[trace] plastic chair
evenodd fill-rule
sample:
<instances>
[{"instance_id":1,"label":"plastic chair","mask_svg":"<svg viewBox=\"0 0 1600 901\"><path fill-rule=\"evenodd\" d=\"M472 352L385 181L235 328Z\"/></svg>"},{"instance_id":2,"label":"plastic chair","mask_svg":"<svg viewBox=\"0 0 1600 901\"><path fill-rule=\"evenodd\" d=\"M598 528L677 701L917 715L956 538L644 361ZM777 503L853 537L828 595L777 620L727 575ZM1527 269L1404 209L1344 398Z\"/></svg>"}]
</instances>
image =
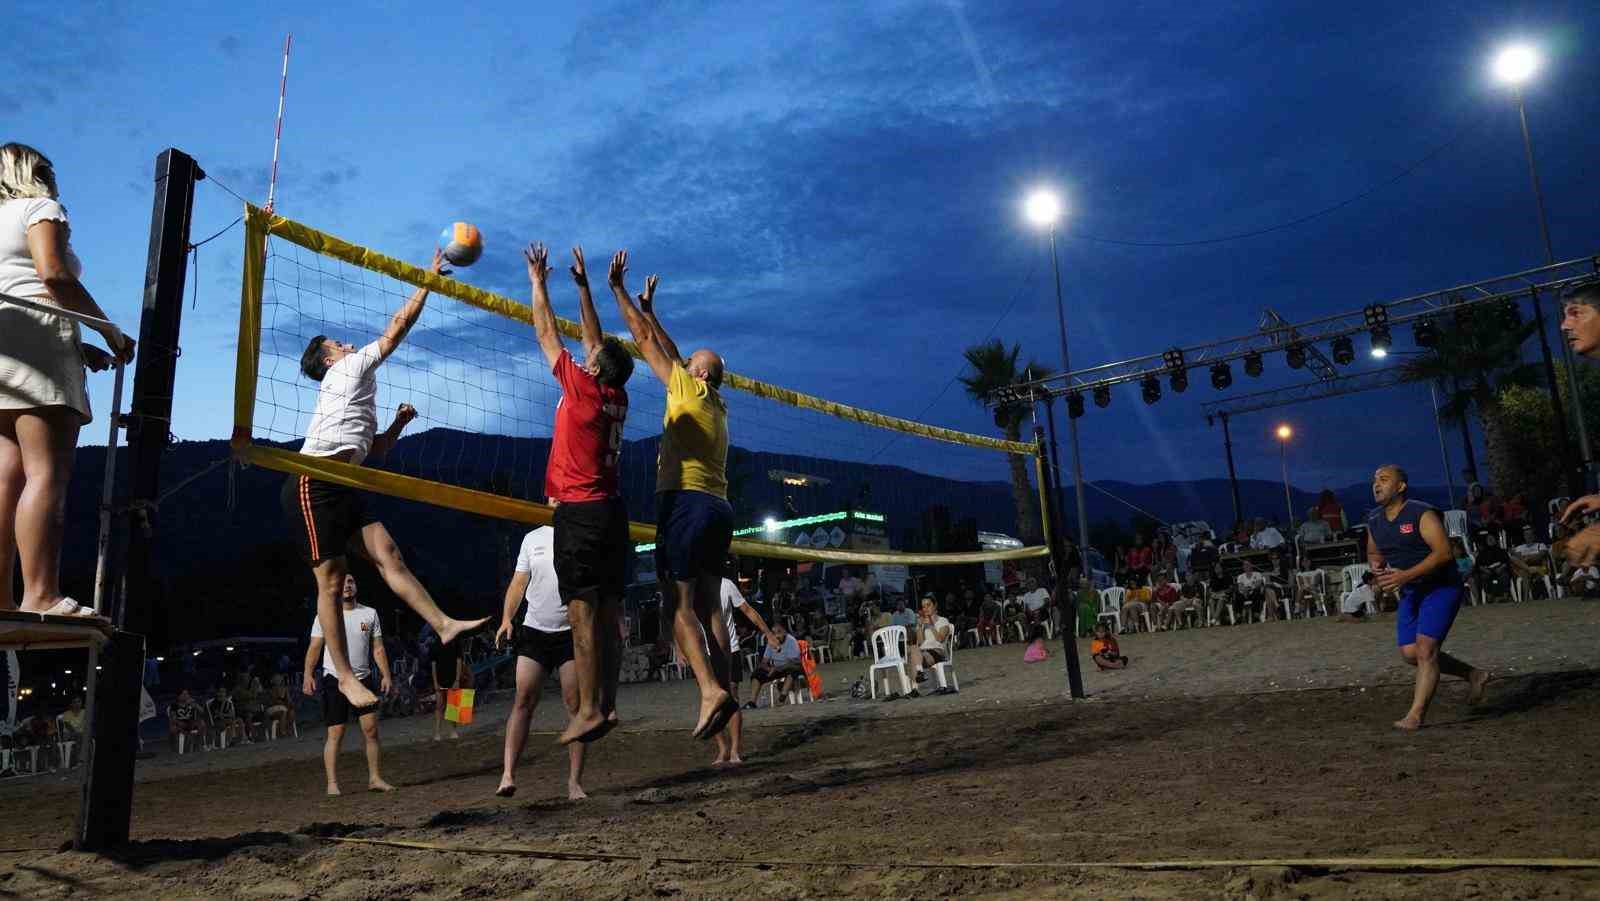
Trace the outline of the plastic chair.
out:
<instances>
[{"instance_id":1,"label":"plastic chair","mask_svg":"<svg viewBox=\"0 0 1600 901\"><path fill-rule=\"evenodd\" d=\"M1105 588L1099 592L1100 604L1097 622L1108 619L1113 620L1113 633L1120 634L1122 630L1121 621L1121 607L1126 594L1126 589L1119 587Z\"/></svg>"},{"instance_id":2,"label":"plastic chair","mask_svg":"<svg viewBox=\"0 0 1600 901\"><path fill-rule=\"evenodd\" d=\"M663 666L660 673L661 681L668 681L668 673L674 673L679 680L684 679L687 666L686 662L681 656L675 641L669 644L673 658Z\"/></svg>"},{"instance_id":3,"label":"plastic chair","mask_svg":"<svg viewBox=\"0 0 1600 901\"><path fill-rule=\"evenodd\" d=\"M873 662L867 674L871 699L876 699L876 675L879 670L891 670L898 674L902 688L902 694L909 694L911 686L903 666L908 662L900 651L906 642L907 631L905 626L889 626L876 630L871 637L871 645L873 656ZM886 692L889 685L885 676Z\"/></svg>"},{"instance_id":4,"label":"plastic chair","mask_svg":"<svg viewBox=\"0 0 1600 901\"><path fill-rule=\"evenodd\" d=\"M60 714L55 717L58 754L62 768L71 768L73 751L76 743L76 739L63 739L59 737L65 734L63 718Z\"/></svg>"},{"instance_id":5,"label":"plastic chair","mask_svg":"<svg viewBox=\"0 0 1600 901\"><path fill-rule=\"evenodd\" d=\"M1366 564L1351 564L1342 568L1341 573L1342 591L1347 592L1352 591L1361 584L1362 576L1370 572L1370 567Z\"/></svg>"},{"instance_id":6,"label":"plastic chair","mask_svg":"<svg viewBox=\"0 0 1600 901\"><path fill-rule=\"evenodd\" d=\"M946 659L935 664L933 669L941 689L950 688L955 691L959 692L959 685L953 667L953 660L955 647L954 636L944 642Z\"/></svg>"},{"instance_id":7,"label":"plastic chair","mask_svg":"<svg viewBox=\"0 0 1600 901\"><path fill-rule=\"evenodd\" d=\"M1328 616L1327 601L1327 584L1326 571L1319 569L1308 571L1296 572L1296 582L1301 592L1301 596L1308 599L1306 606L1307 618L1311 616L1311 609L1310 600L1314 599L1324 616Z\"/></svg>"}]
</instances>

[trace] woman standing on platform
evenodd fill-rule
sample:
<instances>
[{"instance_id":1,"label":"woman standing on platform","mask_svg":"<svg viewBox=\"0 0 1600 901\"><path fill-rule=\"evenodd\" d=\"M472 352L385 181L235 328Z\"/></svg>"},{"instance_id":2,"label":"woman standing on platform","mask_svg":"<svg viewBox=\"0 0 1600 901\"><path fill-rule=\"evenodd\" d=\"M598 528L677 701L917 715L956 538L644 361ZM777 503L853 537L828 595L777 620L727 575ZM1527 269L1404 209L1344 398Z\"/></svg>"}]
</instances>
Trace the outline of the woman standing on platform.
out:
<instances>
[{"instance_id":1,"label":"woman standing on platform","mask_svg":"<svg viewBox=\"0 0 1600 901\"><path fill-rule=\"evenodd\" d=\"M100 372L115 360L132 361L135 342L109 323L96 327L115 355L82 342L79 325L73 319L0 298L0 609L60 615L94 615L61 592L59 574L66 496L79 430L92 419L85 383L85 366ZM36 150L20 143L0 144L0 293L105 320L106 314L80 282L81 265L70 247L67 211L57 200L57 182L51 162ZM23 589L21 599L13 597L12 574L20 555Z\"/></svg>"}]
</instances>

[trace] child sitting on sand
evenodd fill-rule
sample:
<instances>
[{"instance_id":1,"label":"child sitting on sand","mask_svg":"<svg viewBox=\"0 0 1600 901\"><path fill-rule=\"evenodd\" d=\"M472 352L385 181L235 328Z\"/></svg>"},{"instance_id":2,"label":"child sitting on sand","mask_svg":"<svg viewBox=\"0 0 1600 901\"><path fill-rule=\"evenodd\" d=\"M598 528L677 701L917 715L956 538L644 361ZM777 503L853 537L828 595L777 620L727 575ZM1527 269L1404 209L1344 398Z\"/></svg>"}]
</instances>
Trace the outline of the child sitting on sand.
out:
<instances>
[{"instance_id":1,"label":"child sitting on sand","mask_svg":"<svg viewBox=\"0 0 1600 901\"><path fill-rule=\"evenodd\" d=\"M1091 655L1097 667L1102 671L1110 669L1125 669L1129 663L1129 658L1120 654L1120 648L1115 637L1111 633L1108 627L1103 623L1097 623L1091 647Z\"/></svg>"}]
</instances>

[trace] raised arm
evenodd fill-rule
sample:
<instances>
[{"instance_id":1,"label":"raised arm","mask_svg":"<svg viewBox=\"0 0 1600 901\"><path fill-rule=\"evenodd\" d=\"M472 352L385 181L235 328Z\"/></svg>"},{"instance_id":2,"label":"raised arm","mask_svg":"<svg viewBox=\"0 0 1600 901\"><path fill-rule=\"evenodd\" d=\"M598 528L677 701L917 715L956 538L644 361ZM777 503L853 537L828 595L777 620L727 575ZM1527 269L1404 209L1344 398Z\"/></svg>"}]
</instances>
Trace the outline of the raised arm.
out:
<instances>
[{"instance_id":1,"label":"raised arm","mask_svg":"<svg viewBox=\"0 0 1600 901\"><path fill-rule=\"evenodd\" d=\"M682 360L683 358L676 344L668 334L656 315L653 306L653 296L660 278L655 275L651 275L647 277L645 292L637 296L640 309L650 324L664 351L674 360Z\"/></svg>"},{"instance_id":2,"label":"raised arm","mask_svg":"<svg viewBox=\"0 0 1600 901\"><path fill-rule=\"evenodd\" d=\"M602 342L603 334L598 315L595 309L586 271L585 263L581 247L575 245L572 249L574 261L569 270L577 287L579 296L581 336L582 344L586 357Z\"/></svg>"},{"instance_id":3,"label":"raised arm","mask_svg":"<svg viewBox=\"0 0 1600 901\"><path fill-rule=\"evenodd\" d=\"M429 291L426 287L418 287L394 314L379 339L380 359L386 359L395 351L418 320L423 310ZM430 272L441 275L448 275L449 271L444 269L444 257L441 249L436 248L430 266Z\"/></svg>"},{"instance_id":4,"label":"raised arm","mask_svg":"<svg viewBox=\"0 0 1600 901\"><path fill-rule=\"evenodd\" d=\"M401 403L397 409L394 419L385 431L375 436L367 458L377 460L383 459L396 443L405 427L417 417L417 412L413 406L407 403Z\"/></svg>"},{"instance_id":5,"label":"raised arm","mask_svg":"<svg viewBox=\"0 0 1600 901\"><path fill-rule=\"evenodd\" d=\"M617 302L620 313L643 357L654 373L664 384L670 384L672 370L675 359L667 354L660 343L653 326L635 305L624 284L627 261L627 250L617 252L611 262L608 277L609 285Z\"/></svg>"},{"instance_id":6,"label":"raised arm","mask_svg":"<svg viewBox=\"0 0 1600 901\"><path fill-rule=\"evenodd\" d=\"M549 365L554 366L564 351L553 310L550 305L547 290L547 279L550 268L548 264L548 251L542 243L532 243L524 251L531 291L531 310L540 347Z\"/></svg>"},{"instance_id":7,"label":"raised arm","mask_svg":"<svg viewBox=\"0 0 1600 901\"><path fill-rule=\"evenodd\" d=\"M524 596L528 585L531 580L531 572L514 572L504 597L501 623L495 635L496 648L503 648L510 643L513 631L513 618L516 610Z\"/></svg>"}]
</instances>

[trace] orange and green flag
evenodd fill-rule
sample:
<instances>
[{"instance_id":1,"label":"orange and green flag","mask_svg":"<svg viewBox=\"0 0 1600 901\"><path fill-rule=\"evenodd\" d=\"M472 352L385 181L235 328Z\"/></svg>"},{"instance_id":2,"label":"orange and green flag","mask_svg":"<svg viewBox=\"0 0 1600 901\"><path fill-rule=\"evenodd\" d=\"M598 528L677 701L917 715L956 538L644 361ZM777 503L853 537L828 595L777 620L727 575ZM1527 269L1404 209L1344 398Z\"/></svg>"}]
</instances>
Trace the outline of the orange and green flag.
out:
<instances>
[{"instance_id":1,"label":"orange and green flag","mask_svg":"<svg viewBox=\"0 0 1600 901\"><path fill-rule=\"evenodd\" d=\"M447 692L447 704L444 716L446 720L461 725L466 725L472 723L475 689L452 689Z\"/></svg>"}]
</instances>

